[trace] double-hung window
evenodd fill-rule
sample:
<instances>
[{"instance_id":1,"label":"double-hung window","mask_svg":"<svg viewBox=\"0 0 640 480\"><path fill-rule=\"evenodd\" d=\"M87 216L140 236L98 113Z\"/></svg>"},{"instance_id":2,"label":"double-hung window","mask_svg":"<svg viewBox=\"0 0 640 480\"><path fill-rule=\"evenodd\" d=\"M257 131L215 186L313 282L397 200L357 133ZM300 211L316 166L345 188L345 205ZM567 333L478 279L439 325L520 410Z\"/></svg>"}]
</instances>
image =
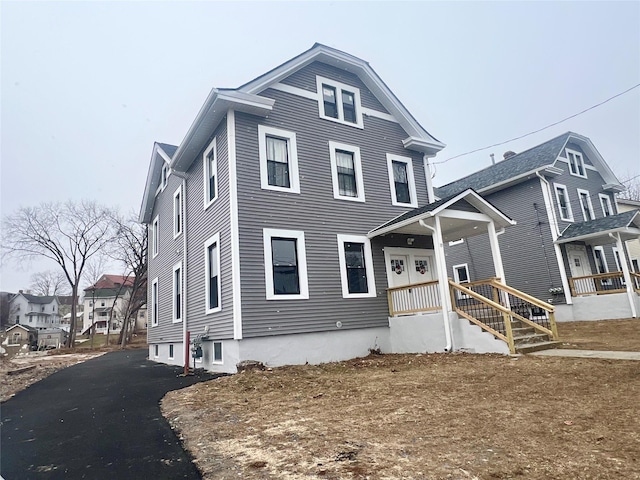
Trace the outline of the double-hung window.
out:
<instances>
[{"instance_id":1,"label":"double-hung window","mask_svg":"<svg viewBox=\"0 0 640 480\"><path fill-rule=\"evenodd\" d=\"M365 198L360 150L358 147L352 146L330 141L329 144L334 198L347 200L364 202Z\"/></svg>"},{"instance_id":2,"label":"double-hung window","mask_svg":"<svg viewBox=\"0 0 640 480\"><path fill-rule=\"evenodd\" d=\"M603 194L599 194L599 197L604 217L613 215L613 210L611 202L609 195Z\"/></svg>"},{"instance_id":3,"label":"double-hung window","mask_svg":"<svg viewBox=\"0 0 640 480\"><path fill-rule=\"evenodd\" d=\"M221 310L221 296L220 273L220 261L219 234L216 234L206 241L204 250L205 258L205 298L206 303L205 310L207 314L216 312Z\"/></svg>"},{"instance_id":4,"label":"double-hung window","mask_svg":"<svg viewBox=\"0 0 640 480\"><path fill-rule=\"evenodd\" d=\"M158 283L158 278L156 278L152 281L151 294L151 314L152 326L157 326L158 324Z\"/></svg>"},{"instance_id":5,"label":"double-hung window","mask_svg":"<svg viewBox=\"0 0 640 480\"><path fill-rule=\"evenodd\" d=\"M296 138L296 133L276 128L258 125L259 139L259 150L261 181L261 188L264 189L295 193L300 192Z\"/></svg>"},{"instance_id":6,"label":"double-hung window","mask_svg":"<svg viewBox=\"0 0 640 480\"><path fill-rule=\"evenodd\" d=\"M217 173L217 156L216 139L214 138L213 140L205 150L203 154L204 195L204 207L205 209L211 205L216 199L218 194Z\"/></svg>"},{"instance_id":7,"label":"double-hung window","mask_svg":"<svg viewBox=\"0 0 640 480\"><path fill-rule=\"evenodd\" d=\"M584 220L587 221L594 220L595 218L594 212L591 200L589 191L583 190L578 188L577 191Z\"/></svg>"},{"instance_id":8,"label":"double-hung window","mask_svg":"<svg viewBox=\"0 0 640 480\"><path fill-rule=\"evenodd\" d=\"M608 269L605 256L604 249L601 245L593 247L593 251L597 273L600 274L608 273Z\"/></svg>"},{"instance_id":9,"label":"double-hung window","mask_svg":"<svg viewBox=\"0 0 640 480\"><path fill-rule=\"evenodd\" d=\"M581 153L566 148L566 153L567 159L569 166L569 170L572 175L581 177L586 178L586 172L582 155Z\"/></svg>"},{"instance_id":10,"label":"double-hung window","mask_svg":"<svg viewBox=\"0 0 640 480\"><path fill-rule=\"evenodd\" d=\"M369 239L364 236L345 235L337 234L338 254L340 267L343 298L376 297L376 292L375 281L373 267L372 252Z\"/></svg>"},{"instance_id":11,"label":"double-hung window","mask_svg":"<svg viewBox=\"0 0 640 480\"><path fill-rule=\"evenodd\" d=\"M559 184L554 184L554 186L556 197L558 209L560 213L560 218L565 221L574 222L572 211L566 186Z\"/></svg>"},{"instance_id":12,"label":"double-hung window","mask_svg":"<svg viewBox=\"0 0 640 480\"><path fill-rule=\"evenodd\" d=\"M151 237L152 247L152 257L157 257L159 250L159 218L157 215L152 222L152 233Z\"/></svg>"},{"instance_id":13,"label":"double-hung window","mask_svg":"<svg viewBox=\"0 0 640 480\"><path fill-rule=\"evenodd\" d=\"M306 256L304 232L300 231L272 229L263 229L265 264L266 299L270 300L287 299L309 299L307 273Z\"/></svg>"},{"instance_id":14,"label":"double-hung window","mask_svg":"<svg viewBox=\"0 0 640 480\"><path fill-rule=\"evenodd\" d=\"M180 187L174 192L173 199L173 220L174 238L177 238L182 232L182 187Z\"/></svg>"},{"instance_id":15,"label":"double-hung window","mask_svg":"<svg viewBox=\"0 0 640 480\"><path fill-rule=\"evenodd\" d=\"M319 76L316 77L319 109L320 117L326 119L349 125L356 126L363 129L362 110L360 100L360 92L358 88Z\"/></svg>"},{"instance_id":16,"label":"double-hung window","mask_svg":"<svg viewBox=\"0 0 640 480\"><path fill-rule=\"evenodd\" d=\"M417 207L417 200L414 173L411 158L388 154L387 155L388 171L392 201L393 205L409 207Z\"/></svg>"},{"instance_id":17,"label":"double-hung window","mask_svg":"<svg viewBox=\"0 0 640 480\"><path fill-rule=\"evenodd\" d=\"M180 322L182 319L182 267L181 262L173 266L173 322Z\"/></svg>"}]
</instances>

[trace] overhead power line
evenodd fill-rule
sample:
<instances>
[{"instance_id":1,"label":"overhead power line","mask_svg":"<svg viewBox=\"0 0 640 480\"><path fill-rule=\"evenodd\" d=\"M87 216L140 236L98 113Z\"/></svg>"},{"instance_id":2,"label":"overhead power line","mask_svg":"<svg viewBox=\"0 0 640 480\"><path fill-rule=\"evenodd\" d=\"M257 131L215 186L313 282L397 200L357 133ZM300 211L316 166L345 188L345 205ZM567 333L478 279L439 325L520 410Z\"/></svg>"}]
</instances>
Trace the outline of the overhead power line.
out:
<instances>
[{"instance_id":1,"label":"overhead power line","mask_svg":"<svg viewBox=\"0 0 640 480\"><path fill-rule=\"evenodd\" d=\"M501 142L453 156L442 161L432 162L432 165L443 164L451 160L474 153L509 143L513 141L521 139L540 132L583 114L589 111L607 103L612 100L625 94L639 87L640 87L640 83L639 83L622 92L619 93L601 102L572 115L553 123L536 130L530 132Z\"/></svg>"}]
</instances>

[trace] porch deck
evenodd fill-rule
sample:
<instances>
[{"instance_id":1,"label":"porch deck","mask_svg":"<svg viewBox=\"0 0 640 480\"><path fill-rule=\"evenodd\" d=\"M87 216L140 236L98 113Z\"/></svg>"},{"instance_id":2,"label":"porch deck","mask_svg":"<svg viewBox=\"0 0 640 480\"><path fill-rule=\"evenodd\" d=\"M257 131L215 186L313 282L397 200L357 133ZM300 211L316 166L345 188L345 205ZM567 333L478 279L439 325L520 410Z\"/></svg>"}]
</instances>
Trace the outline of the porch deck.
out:
<instances>
[{"instance_id":1,"label":"porch deck","mask_svg":"<svg viewBox=\"0 0 640 480\"><path fill-rule=\"evenodd\" d=\"M608 273L569 278L570 293L572 297L588 296L593 295L603 295L627 292L627 286L622 271ZM632 287L636 294L640 294L640 273L630 272Z\"/></svg>"}]
</instances>

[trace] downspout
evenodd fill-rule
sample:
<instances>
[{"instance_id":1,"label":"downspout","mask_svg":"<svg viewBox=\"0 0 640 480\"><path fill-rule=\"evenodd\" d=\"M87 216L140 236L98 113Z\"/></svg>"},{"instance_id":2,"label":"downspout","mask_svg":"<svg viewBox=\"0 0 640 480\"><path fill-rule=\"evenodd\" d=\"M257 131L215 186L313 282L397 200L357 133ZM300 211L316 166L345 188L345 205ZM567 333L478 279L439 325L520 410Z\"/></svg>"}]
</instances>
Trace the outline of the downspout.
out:
<instances>
[{"instance_id":1,"label":"downspout","mask_svg":"<svg viewBox=\"0 0 640 480\"><path fill-rule=\"evenodd\" d=\"M432 238L434 238L434 248L436 260L436 265L438 273L441 302L442 304L443 321L446 345L444 351L447 352L452 352L452 336L451 327L449 319L449 313L452 309L448 286L446 266L446 260L444 256L444 248L442 242L442 238L439 217L435 217L436 226L435 228L425 223L423 219L419 220L419 224L432 232Z\"/></svg>"},{"instance_id":2,"label":"downspout","mask_svg":"<svg viewBox=\"0 0 640 480\"><path fill-rule=\"evenodd\" d=\"M549 182L541 175L539 171L536 171L536 175L544 185L547 188L543 188L543 197L545 201L545 206L547 210L547 216L552 224L550 230L552 235L552 239L557 262L561 278L561 282L563 287L566 304L571 306L573 303L570 288L564 263L564 259L559 245L555 243L559 235L559 231L558 224L554 208L549 197L551 193Z\"/></svg>"},{"instance_id":3,"label":"downspout","mask_svg":"<svg viewBox=\"0 0 640 480\"><path fill-rule=\"evenodd\" d=\"M626 285L626 289L633 318L637 318L637 312L635 306L635 293L634 293L632 280L627 263L627 257L624 248L624 244L621 239L620 234L615 235L612 233L607 234L615 240L620 259L621 266Z\"/></svg>"}]
</instances>

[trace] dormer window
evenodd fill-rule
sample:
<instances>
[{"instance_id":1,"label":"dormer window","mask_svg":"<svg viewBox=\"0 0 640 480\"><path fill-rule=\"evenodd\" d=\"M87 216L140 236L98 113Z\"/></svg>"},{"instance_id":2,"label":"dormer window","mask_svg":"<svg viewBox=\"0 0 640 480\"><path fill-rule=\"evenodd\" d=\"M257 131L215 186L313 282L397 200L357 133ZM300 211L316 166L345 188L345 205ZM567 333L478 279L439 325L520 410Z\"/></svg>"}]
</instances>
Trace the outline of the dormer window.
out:
<instances>
[{"instance_id":1,"label":"dormer window","mask_svg":"<svg viewBox=\"0 0 640 480\"><path fill-rule=\"evenodd\" d=\"M320 117L329 120L344 124L363 128L359 89L355 87L321 77L316 77L317 81L317 85L319 112Z\"/></svg>"},{"instance_id":2,"label":"dormer window","mask_svg":"<svg viewBox=\"0 0 640 480\"><path fill-rule=\"evenodd\" d=\"M583 158L581 153L566 148L566 154L569 166L570 173L575 176L586 178L586 173Z\"/></svg>"}]
</instances>

